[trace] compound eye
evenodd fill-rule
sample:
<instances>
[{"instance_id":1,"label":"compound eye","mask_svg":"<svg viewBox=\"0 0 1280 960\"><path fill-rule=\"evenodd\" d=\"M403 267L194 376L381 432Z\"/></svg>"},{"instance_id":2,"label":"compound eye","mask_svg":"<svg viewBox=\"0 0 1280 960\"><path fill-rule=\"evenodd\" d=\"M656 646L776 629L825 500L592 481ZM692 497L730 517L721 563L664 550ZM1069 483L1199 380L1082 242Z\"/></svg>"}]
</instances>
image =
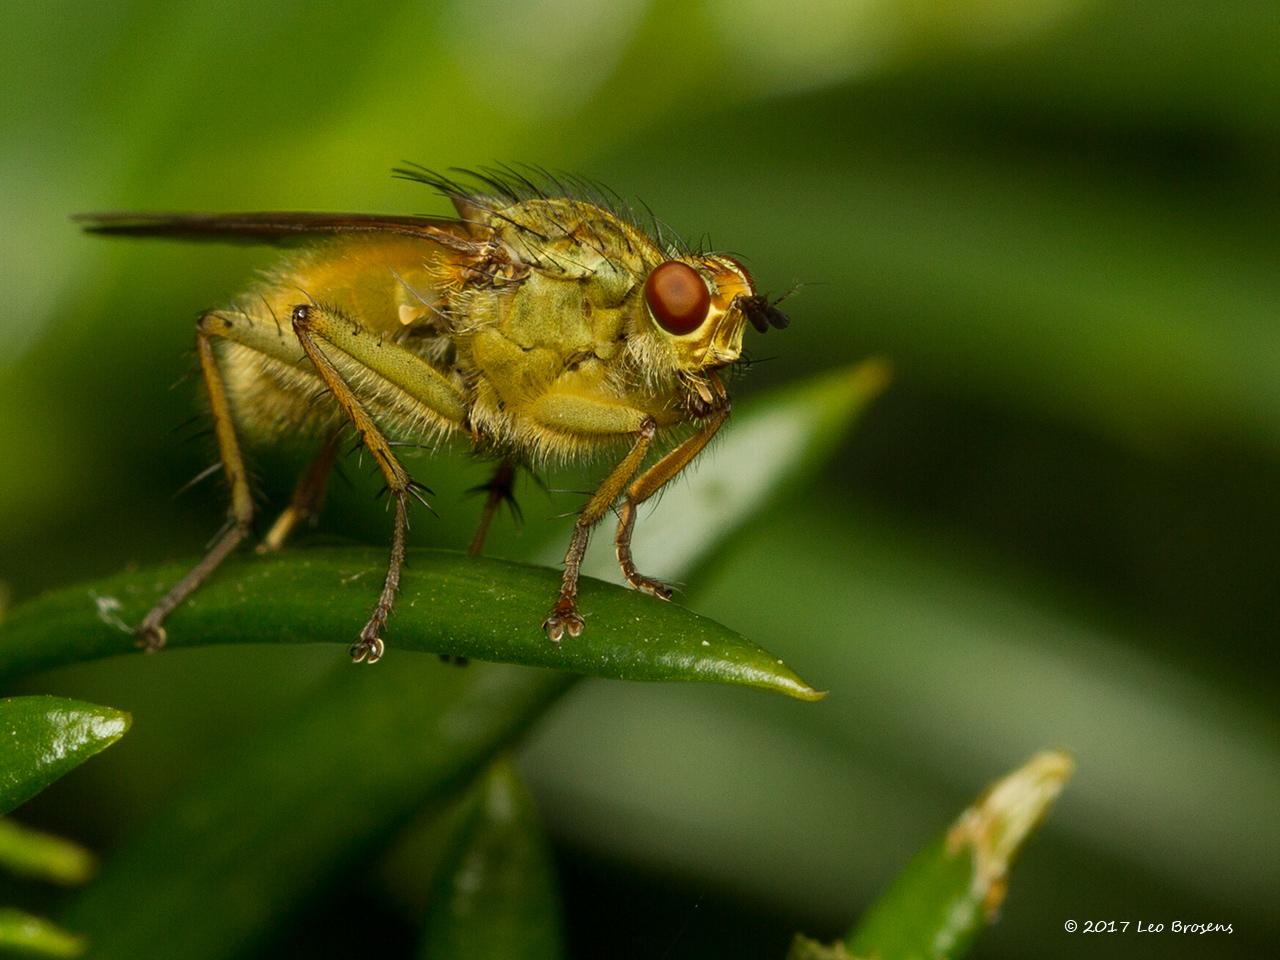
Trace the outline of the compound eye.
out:
<instances>
[{"instance_id":1,"label":"compound eye","mask_svg":"<svg viewBox=\"0 0 1280 960\"><path fill-rule=\"evenodd\" d=\"M687 334L697 329L707 317L711 301L710 291L699 273L687 265L678 261L668 261L655 268L645 282L644 296L655 320L667 331L676 335Z\"/></svg>"}]
</instances>

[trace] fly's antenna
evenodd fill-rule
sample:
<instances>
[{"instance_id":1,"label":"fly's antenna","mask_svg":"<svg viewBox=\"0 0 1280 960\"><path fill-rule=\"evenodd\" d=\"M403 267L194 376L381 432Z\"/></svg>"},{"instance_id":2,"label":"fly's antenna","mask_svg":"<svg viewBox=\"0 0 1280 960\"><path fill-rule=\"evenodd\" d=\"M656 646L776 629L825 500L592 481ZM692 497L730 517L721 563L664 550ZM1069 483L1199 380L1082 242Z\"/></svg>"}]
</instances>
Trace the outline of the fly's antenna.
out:
<instances>
[{"instance_id":1,"label":"fly's antenna","mask_svg":"<svg viewBox=\"0 0 1280 960\"><path fill-rule=\"evenodd\" d=\"M777 306L793 296L800 292L802 288L809 286L824 286L828 284L824 281L795 281L789 289L772 301L773 306Z\"/></svg>"}]
</instances>

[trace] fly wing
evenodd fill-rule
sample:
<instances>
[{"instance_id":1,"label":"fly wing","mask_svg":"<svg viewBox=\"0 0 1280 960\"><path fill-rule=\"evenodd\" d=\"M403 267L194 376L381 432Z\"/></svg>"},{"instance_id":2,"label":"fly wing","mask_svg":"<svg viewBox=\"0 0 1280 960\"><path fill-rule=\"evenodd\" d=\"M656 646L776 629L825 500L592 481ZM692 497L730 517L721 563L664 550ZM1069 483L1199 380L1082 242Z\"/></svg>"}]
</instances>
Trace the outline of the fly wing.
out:
<instances>
[{"instance_id":1,"label":"fly wing","mask_svg":"<svg viewBox=\"0 0 1280 960\"><path fill-rule=\"evenodd\" d=\"M156 237L186 240L283 245L302 243L319 235L344 235L368 233L396 234L426 239L463 252L475 252L477 239L469 234L465 225L457 221L439 218L371 214L272 212L219 214L211 213L146 213L110 212L81 214L72 217L89 233L112 236Z\"/></svg>"}]
</instances>

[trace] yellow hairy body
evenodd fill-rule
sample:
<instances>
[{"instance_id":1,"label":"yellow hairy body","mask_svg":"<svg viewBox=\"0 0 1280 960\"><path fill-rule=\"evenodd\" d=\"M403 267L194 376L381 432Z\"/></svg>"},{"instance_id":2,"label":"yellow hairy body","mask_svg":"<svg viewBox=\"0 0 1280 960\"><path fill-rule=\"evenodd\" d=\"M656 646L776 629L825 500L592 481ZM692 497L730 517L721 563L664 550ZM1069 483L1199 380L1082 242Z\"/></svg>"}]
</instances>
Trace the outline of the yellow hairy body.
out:
<instances>
[{"instance_id":1,"label":"yellow hairy body","mask_svg":"<svg viewBox=\"0 0 1280 960\"><path fill-rule=\"evenodd\" d=\"M454 436L499 462L472 551L479 551L496 505L509 496L516 468L623 447L625 451L580 513L568 551L561 593L543 626L552 641L580 634L585 622L576 607L578 572L590 529L618 503L617 555L627 581L637 588L669 600L670 589L636 571L629 550L635 511L699 455L729 416L729 399L717 372L740 359L743 327L786 326L786 317L756 291L746 270L731 257L664 246L619 213L585 200L548 196L526 179L514 185L482 176L502 197L467 193L451 180L409 171L449 196L458 219L356 214L112 214L86 218L99 233L306 244L287 255L233 306L201 316L196 343L223 466L231 488L231 523L203 560L156 605L137 629L140 642L154 648L164 644L163 620L251 533L255 512L240 444L241 435L269 443L312 438L320 450L258 549L278 550L298 523L317 512L342 430L351 429L376 463L395 508L390 565L382 592L351 653L356 660L378 660L404 560L408 502L422 492L394 453L396 440L422 444ZM666 431L687 425L681 441L646 468L646 460Z\"/></svg>"}]
</instances>

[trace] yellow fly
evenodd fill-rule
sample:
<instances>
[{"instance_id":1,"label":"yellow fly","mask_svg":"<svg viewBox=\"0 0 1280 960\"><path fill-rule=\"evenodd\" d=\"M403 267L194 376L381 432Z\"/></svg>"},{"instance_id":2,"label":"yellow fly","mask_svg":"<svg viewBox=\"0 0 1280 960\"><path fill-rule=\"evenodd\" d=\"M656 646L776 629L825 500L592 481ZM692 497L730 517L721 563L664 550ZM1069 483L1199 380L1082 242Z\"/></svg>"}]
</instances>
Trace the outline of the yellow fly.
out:
<instances>
[{"instance_id":1,"label":"yellow fly","mask_svg":"<svg viewBox=\"0 0 1280 960\"><path fill-rule=\"evenodd\" d=\"M197 349L222 464L231 490L230 524L203 559L157 603L135 630L142 646L163 647L165 620L250 533L255 509L241 451L241 435L264 442L302 434L321 446L284 510L258 546L261 553L280 549L295 526L317 513L342 429L352 427L382 473L395 509L391 554L383 590L350 652L356 662L379 660L404 561L408 499L422 492L393 452L393 440L420 442L458 435L498 463L471 552L479 552L494 511L510 494L516 466L548 464L585 454L625 450L578 516L566 556L562 588L542 627L552 642L580 634L585 624L576 604L578 575L591 528L618 503L617 557L630 586L667 600L669 587L636 571L629 547L637 508L689 465L728 418L731 403L717 372L741 359L743 327L786 327L787 317L755 289L749 272L733 257L672 246L648 234L627 211L575 181L576 196L551 177L546 185L514 172L468 174L476 186L415 168L397 173L433 186L453 202L458 219L354 214L97 214L80 217L89 233L299 245L232 307L205 312L197 322ZM670 450L645 469L646 457L665 439Z\"/></svg>"}]
</instances>

